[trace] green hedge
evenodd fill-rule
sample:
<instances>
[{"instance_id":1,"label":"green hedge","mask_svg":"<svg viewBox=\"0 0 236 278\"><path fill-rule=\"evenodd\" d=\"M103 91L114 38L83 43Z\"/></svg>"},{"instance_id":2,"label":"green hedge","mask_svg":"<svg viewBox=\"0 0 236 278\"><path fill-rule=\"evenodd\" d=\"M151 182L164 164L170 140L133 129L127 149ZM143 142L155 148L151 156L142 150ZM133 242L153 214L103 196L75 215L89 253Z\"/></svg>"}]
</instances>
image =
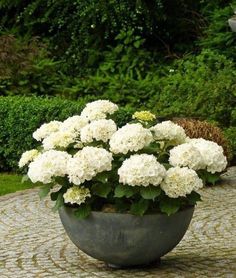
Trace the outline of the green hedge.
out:
<instances>
[{"instance_id":1,"label":"green hedge","mask_svg":"<svg viewBox=\"0 0 236 278\"><path fill-rule=\"evenodd\" d=\"M0 97L0 171L18 171L18 161L22 153L27 150L37 146L37 142L32 137L32 133L42 124L54 120L63 120L70 116L80 113L85 104L85 100L75 101L62 100L58 98L17 97L16 97ZM122 110L117 114L118 124L123 125L127 120L131 118L132 110L128 110Z\"/></svg>"}]
</instances>

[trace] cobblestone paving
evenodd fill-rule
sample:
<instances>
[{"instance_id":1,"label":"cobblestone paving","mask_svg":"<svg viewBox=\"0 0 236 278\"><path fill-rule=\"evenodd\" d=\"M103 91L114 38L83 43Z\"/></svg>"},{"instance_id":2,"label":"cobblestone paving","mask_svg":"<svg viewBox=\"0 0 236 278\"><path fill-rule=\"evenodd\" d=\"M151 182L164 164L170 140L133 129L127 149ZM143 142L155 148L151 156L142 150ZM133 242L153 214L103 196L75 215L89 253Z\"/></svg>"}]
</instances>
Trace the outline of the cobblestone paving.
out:
<instances>
[{"instance_id":1,"label":"cobblestone paving","mask_svg":"<svg viewBox=\"0 0 236 278\"><path fill-rule=\"evenodd\" d=\"M0 278L57 277L69 278L74 277L84 278L97 277L118 278L143 277L147 278L162 277L222 277L231 278L236 277L236 216L235 212L236 204L236 168L232 168L224 177L224 181L220 185L202 190L203 202L196 208L192 222L189 229L181 243L171 252L162 259L161 265L148 269L114 270L108 268L104 263L91 258L76 248L67 237L60 222L58 215L51 212L49 199L40 203L36 190L30 190L0 197Z\"/></svg>"}]
</instances>

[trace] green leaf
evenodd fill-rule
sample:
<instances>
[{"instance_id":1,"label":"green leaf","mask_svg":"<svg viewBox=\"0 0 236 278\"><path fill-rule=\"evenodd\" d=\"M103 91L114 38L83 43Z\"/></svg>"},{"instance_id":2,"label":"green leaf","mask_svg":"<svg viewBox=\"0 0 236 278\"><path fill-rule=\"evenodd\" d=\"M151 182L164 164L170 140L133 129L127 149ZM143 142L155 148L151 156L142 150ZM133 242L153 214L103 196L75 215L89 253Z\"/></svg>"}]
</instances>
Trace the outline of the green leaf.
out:
<instances>
[{"instance_id":1,"label":"green leaf","mask_svg":"<svg viewBox=\"0 0 236 278\"><path fill-rule=\"evenodd\" d=\"M74 215L78 218L80 219L84 219L88 217L89 216L91 212L91 208L90 205L86 204L82 204L81 206L80 204L80 207L74 211Z\"/></svg>"},{"instance_id":2,"label":"green leaf","mask_svg":"<svg viewBox=\"0 0 236 278\"><path fill-rule=\"evenodd\" d=\"M141 46L142 42L143 41L139 40L134 42L134 46L135 48L139 48Z\"/></svg>"},{"instance_id":3,"label":"green leaf","mask_svg":"<svg viewBox=\"0 0 236 278\"><path fill-rule=\"evenodd\" d=\"M50 191L52 187L52 184L47 184L41 187L39 192L39 196L41 200L47 196Z\"/></svg>"},{"instance_id":4,"label":"green leaf","mask_svg":"<svg viewBox=\"0 0 236 278\"><path fill-rule=\"evenodd\" d=\"M133 196L136 192L135 188L130 186L124 185L119 184L115 189L114 197L120 198L125 197L129 198Z\"/></svg>"},{"instance_id":5,"label":"green leaf","mask_svg":"<svg viewBox=\"0 0 236 278\"><path fill-rule=\"evenodd\" d=\"M63 193L59 193L57 197L57 199L55 205L52 209L55 213L60 207L64 205Z\"/></svg>"},{"instance_id":6,"label":"green leaf","mask_svg":"<svg viewBox=\"0 0 236 278\"><path fill-rule=\"evenodd\" d=\"M216 182L220 180L220 174L218 173L213 174L208 172L207 171L206 178L206 183L209 184L215 185Z\"/></svg>"},{"instance_id":7,"label":"green leaf","mask_svg":"<svg viewBox=\"0 0 236 278\"><path fill-rule=\"evenodd\" d=\"M58 194L61 192L59 191L55 192L52 192L50 195L50 197L52 201L56 201L58 197Z\"/></svg>"},{"instance_id":8,"label":"green leaf","mask_svg":"<svg viewBox=\"0 0 236 278\"><path fill-rule=\"evenodd\" d=\"M107 183L109 175L109 173L107 172L104 172L97 174L95 178L93 180L100 182L104 184Z\"/></svg>"},{"instance_id":9,"label":"green leaf","mask_svg":"<svg viewBox=\"0 0 236 278\"><path fill-rule=\"evenodd\" d=\"M96 195L98 195L98 196L106 198L107 196L111 191L111 185L108 183L95 183L97 184L93 184L92 188L92 192Z\"/></svg>"},{"instance_id":10,"label":"green leaf","mask_svg":"<svg viewBox=\"0 0 236 278\"><path fill-rule=\"evenodd\" d=\"M192 191L194 192L190 192L192 193L187 195L188 202L190 205L194 205L199 201L201 201L201 197L200 194L196 193L198 192Z\"/></svg>"},{"instance_id":11,"label":"green leaf","mask_svg":"<svg viewBox=\"0 0 236 278\"><path fill-rule=\"evenodd\" d=\"M137 202L136 202L131 205L131 210L130 208L131 213L135 215L142 216L148 209L149 205L149 201L147 200L142 199Z\"/></svg>"},{"instance_id":12,"label":"green leaf","mask_svg":"<svg viewBox=\"0 0 236 278\"><path fill-rule=\"evenodd\" d=\"M153 200L158 196L160 195L161 191L160 187L154 186L150 186L146 187L142 187L140 191L140 195L145 199L149 200Z\"/></svg>"},{"instance_id":13,"label":"green leaf","mask_svg":"<svg viewBox=\"0 0 236 278\"><path fill-rule=\"evenodd\" d=\"M124 199L116 199L115 202L115 207L117 211L122 213L125 212L129 211L130 207L130 203L126 202Z\"/></svg>"},{"instance_id":14,"label":"green leaf","mask_svg":"<svg viewBox=\"0 0 236 278\"><path fill-rule=\"evenodd\" d=\"M55 179L55 183L60 184L58 185L69 186L70 185L69 180L65 177L56 177Z\"/></svg>"},{"instance_id":15,"label":"green leaf","mask_svg":"<svg viewBox=\"0 0 236 278\"><path fill-rule=\"evenodd\" d=\"M160 208L161 212L166 213L169 217L172 214L176 213L179 209L181 205L181 204L180 200L176 199L166 198L160 201Z\"/></svg>"},{"instance_id":16,"label":"green leaf","mask_svg":"<svg viewBox=\"0 0 236 278\"><path fill-rule=\"evenodd\" d=\"M167 170L171 168L172 166L168 163L162 163L162 164L165 168Z\"/></svg>"},{"instance_id":17,"label":"green leaf","mask_svg":"<svg viewBox=\"0 0 236 278\"><path fill-rule=\"evenodd\" d=\"M205 170L200 170L197 172L200 178L202 179L204 184L213 185L215 185L216 182L220 180L220 173L216 173L212 174L213 173L208 172Z\"/></svg>"}]
</instances>

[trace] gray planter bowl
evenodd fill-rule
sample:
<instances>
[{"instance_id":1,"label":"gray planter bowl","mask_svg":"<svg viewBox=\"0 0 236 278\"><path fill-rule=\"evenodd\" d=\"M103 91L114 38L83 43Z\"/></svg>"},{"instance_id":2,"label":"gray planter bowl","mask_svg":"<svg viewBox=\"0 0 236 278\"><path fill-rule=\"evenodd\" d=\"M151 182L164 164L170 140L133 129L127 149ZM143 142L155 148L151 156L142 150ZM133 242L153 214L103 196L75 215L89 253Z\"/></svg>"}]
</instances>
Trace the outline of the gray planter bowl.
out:
<instances>
[{"instance_id":1,"label":"gray planter bowl","mask_svg":"<svg viewBox=\"0 0 236 278\"><path fill-rule=\"evenodd\" d=\"M73 208L67 207L61 207L59 213L62 223L69 237L76 246L81 250L92 257L104 261L114 267L127 267L148 265L159 261L161 257L173 249L180 241L183 237L190 223L194 211L194 207L190 207L184 210L180 211L173 215L169 216L160 213L156 214L151 214L140 217L129 214L114 213L94 212L86 219L82 220L77 219L73 214Z\"/></svg>"},{"instance_id":2,"label":"gray planter bowl","mask_svg":"<svg viewBox=\"0 0 236 278\"><path fill-rule=\"evenodd\" d=\"M233 17L228 20L229 25L234 33L235 31L236 33L236 17Z\"/></svg>"}]
</instances>

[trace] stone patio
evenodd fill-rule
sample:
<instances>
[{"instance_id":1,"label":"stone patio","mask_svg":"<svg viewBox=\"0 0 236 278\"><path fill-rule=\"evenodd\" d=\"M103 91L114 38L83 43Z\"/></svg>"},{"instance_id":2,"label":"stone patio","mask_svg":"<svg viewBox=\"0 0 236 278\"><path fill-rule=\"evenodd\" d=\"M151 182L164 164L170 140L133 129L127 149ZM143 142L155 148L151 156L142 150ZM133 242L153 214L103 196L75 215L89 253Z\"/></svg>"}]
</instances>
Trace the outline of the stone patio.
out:
<instances>
[{"instance_id":1,"label":"stone patio","mask_svg":"<svg viewBox=\"0 0 236 278\"><path fill-rule=\"evenodd\" d=\"M58 278L63 277L67 278L74 277L105 277L110 278L117 277L121 278L140 277L150 278L163 277L167 278L176 277L222 277L231 278L236 277L236 174L236 167L229 170L225 175L222 183L213 187L204 188L202 192L203 200L196 208L192 222L189 229L181 243L171 252L162 259L161 265L148 269L114 270L107 267L104 263L91 258L76 248L70 241L64 231L57 214L52 213L50 209L51 203L48 199L40 203L37 190L30 190L0 197L0 278L53 277Z\"/></svg>"}]
</instances>

